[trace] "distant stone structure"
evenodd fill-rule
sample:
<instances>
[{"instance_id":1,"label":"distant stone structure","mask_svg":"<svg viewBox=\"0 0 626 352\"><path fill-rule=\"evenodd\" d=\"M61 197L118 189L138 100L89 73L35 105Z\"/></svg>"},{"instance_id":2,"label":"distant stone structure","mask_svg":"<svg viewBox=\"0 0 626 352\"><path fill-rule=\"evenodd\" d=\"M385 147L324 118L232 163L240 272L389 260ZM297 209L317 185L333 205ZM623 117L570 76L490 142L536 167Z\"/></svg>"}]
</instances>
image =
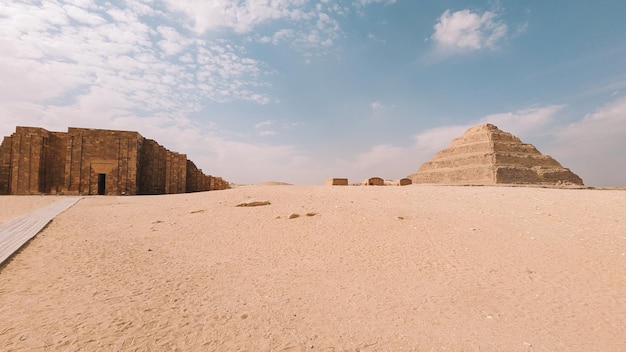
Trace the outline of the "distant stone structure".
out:
<instances>
[{"instance_id":1,"label":"distant stone structure","mask_svg":"<svg viewBox=\"0 0 626 352\"><path fill-rule=\"evenodd\" d=\"M229 183L218 177L206 175L191 161L185 155L170 151L153 140L142 137L139 132L76 128L69 128L67 132L51 132L42 128L17 126L15 133L4 138L0 147L0 194L25 195L29 194L104 195L126 195L179 193L225 189L229 188Z\"/></svg>"},{"instance_id":2,"label":"distant stone structure","mask_svg":"<svg viewBox=\"0 0 626 352\"><path fill-rule=\"evenodd\" d=\"M385 181L381 178L377 177L367 178L363 183L363 185L372 186L383 186L385 185Z\"/></svg>"},{"instance_id":3,"label":"distant stone structure","mask_svg":"<svg viewBox=\"0 0 626 352\"><path fill-rule=\"evenodd\" d=\"M440 151L429 161L420 166L417 172L407 177L416 183L453 184L484 185L501 184L530 184L547 185L566 184L583 185L582 179L551 157L540 153L533 145L524 143L518 138L511 134L500 130L492 124L485 124L469 128L462 136L453 140L446 149Z\"/></svg>"},{"instance_id":4,"label":"distant stone structure","mask_svg":"<svg viewBox=\"0 0 626 352\"><path fill-rule=\"evenodd\" d=\"M397 185L402 186L411 185L413 183L411 179L407 178L403 178L397 181Z\"/></svg>"},{"instance_id":5,"label":"distant stone structure","mask_svg":"<svg viewBox=\"0 0 626 352\"><path fill-rule=\"evenodd\" d=\"M347 186L348 184L348 179L346 178L330 178L325 181L325 185L336 186Z\"/></svg>"}]
</instances>

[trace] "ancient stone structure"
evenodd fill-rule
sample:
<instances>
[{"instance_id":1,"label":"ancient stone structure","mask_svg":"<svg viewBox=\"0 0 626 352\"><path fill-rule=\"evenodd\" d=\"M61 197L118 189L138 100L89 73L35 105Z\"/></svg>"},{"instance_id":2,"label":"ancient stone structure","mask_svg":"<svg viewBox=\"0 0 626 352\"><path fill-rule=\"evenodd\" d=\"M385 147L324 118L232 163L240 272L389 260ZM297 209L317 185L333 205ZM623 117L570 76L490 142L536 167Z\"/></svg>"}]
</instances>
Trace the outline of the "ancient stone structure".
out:
<instances>
[{"instance_id":1,"label":"ancient stone structure","mask_svg":"<svg viewBox=\"0 0 626 352\"><path fill-rule=\"evenodd\" d=\"M372 186L383 186L385 185L385 181L381 178L377 177L367 178L363 183L363 185Z\"/></svg>"},{"instance_id":2,"label":"ancient stone structure","mask_svg":"<svg viewBox=\"0 0 626 352\"><path fill-rule=\"evenodd\" d=\"M225 189L230 185L222 179L206 175L191 161L185 155L170 151L160 145L156 141L144 138L138 132L75 128L69 128L67 132L51 132L42 128L30 127L17 127L15 133L5 138L0 146L0 194L64 194L73 195L82 194L121 195L178 193Z\"/></svg>"},{"instance_id":3,"label":"ancient stone structure","mask_svg":"<svg viewBox=\"0 0 626 352\"><path fill-rule=\"evenodd\" d=\"M533 145L524 143L518 138L511 134L500 130L492 124L485 124L470 128L460 137L453 140L446 149L439 151L432 159L421 166L416 173L408 176L415 183L456 184L482 185L499 184L534 184L545 185L566 184L583 185L582 179L549 156L541 154Z\"/></svg>"},{"instance_id":4,"label":"ancient stone structure","mask_svg":"<svg viewBox=\"0 0 626 352\"><path fill-rule=\"evenodd\" d=\"M407 178L403 178L397 181L397 185L402 186L411 185L413 183L411 179Z\"/></svg>"},{"instance_id":5,"label":"ancient stone structure","mask_svg":"<svg viewBox=\"0 0 626 352\"><path fill-rule=\"evenodd\" d=\"M346 178L330 178L325 181L325 185L336 186L340 185L341 186L347 186L348 184L348 179Z\"/></svg>"}]
</instances>

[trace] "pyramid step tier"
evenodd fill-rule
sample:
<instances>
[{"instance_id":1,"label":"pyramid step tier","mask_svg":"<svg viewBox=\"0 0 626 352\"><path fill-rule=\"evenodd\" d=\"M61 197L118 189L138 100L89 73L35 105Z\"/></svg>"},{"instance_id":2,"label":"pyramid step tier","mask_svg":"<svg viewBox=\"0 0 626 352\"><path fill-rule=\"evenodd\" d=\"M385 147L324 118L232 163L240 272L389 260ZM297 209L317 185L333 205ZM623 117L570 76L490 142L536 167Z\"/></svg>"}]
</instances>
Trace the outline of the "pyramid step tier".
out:
<instances>
[{"instance_id":1,"label":"pyramid step tier","mask_svg":"<svg viewBox=\"0 0 626 352\"><path fill-rule=\"evenodd\" d=\"M415 183L464 184L548 184L569 183L579 185L584 185L582 179L548 155L544 155L531 144L523 143L520 139L509 133L499 130L496 126L489 124L469 128L463 135L453 140L448 147L436 153L431 160L421 165L417 172L407 177Z\"/></svg>"},{"instance_id":2,"label":"pyramid step tier","mask_svg":"<svg viewBox=\"0 0 626 352\"><path fill-rule=\"evenodd\" d=\"M563 167L558 162L549 156L540 154L536 155L517 153L506 153L497 152L493 153L472 153L448 155L444 157L435 158L431 161L425 163L422 167L431 168L446 168L459 167L467 165L490 163L496 166L518 166L528 168L537 167L550 169Z\"/></svg>"},{"instance_id":3,"label":"pyramid step tier","mask_svg":"<svg viewBox=\"0 0 626 352\"><path fill-rule=\"evenodd\" d=\"M519 154L543 155L532 145L523 143L514 144L516 143L494 143L490 141L481 141L481 142L462 144L451 146L437 153L433 159L436 159L442 157L447 157L451 155L464 154L482 153L499 152Z\"/></svg>"}]
</instances>

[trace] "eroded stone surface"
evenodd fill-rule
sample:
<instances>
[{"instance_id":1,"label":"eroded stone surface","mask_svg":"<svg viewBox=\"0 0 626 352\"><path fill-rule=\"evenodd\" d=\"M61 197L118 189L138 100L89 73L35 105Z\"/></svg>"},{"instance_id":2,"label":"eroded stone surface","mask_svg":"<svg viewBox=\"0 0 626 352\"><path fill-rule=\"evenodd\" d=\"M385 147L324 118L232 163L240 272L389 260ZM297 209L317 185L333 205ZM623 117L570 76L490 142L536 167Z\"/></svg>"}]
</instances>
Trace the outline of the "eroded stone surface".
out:
<instances>
[{"instance_id":1,"label":"eroded stone surface","mask_svg":"<svg viewBox=\"0 0 626 352\"><path fill-rule=\"evenodd\" d=\"M582 179L551 157L540 152L531 144L524 143L517 137L509 133L499 130L494 124L484 124L470 128L461 136L455 139L444 149L438 152L432 159L421 166L416 173L407 177L415 183L488 185L492 184L538 184L542 185L565 184L583 185Z\"/></svg>"},{"instance_id":2,"label":"eroded stone surface","mask_svg":"<svg viewBox=\"0 0 626 352\"><path fill-rule=\"evenodd\" d=\"M168 150L153 140L144 138L138 132L95 129L69 128L67 132L52 132L42 128L17 126L15 133L4 138L0 147L0 194L96 194L119 195L179 193L223 189L228 188L229 184L221 178L205 175L186 155Z\"/></svg>"}]
</instances>

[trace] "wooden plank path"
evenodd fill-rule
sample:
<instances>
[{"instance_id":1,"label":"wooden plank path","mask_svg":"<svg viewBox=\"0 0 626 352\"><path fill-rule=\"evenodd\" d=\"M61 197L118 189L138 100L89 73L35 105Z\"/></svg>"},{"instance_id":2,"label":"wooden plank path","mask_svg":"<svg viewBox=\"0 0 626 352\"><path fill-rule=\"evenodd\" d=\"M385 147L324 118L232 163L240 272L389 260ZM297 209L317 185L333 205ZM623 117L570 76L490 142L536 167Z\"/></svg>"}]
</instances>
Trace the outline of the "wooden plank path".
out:
<instances>
[{"instance_id":1,"label":"wooden plank path","mask_svg":"<svg viewBox=\"0 0 626 352\"><path fill-rule=\"evenodd\" d=\"M47 206L17 217L12 219L4 224L0 224L0 264L1 264L45 227L56 216L78 202L82 197L67 197Z\"/></svg>"}]
</instances>

